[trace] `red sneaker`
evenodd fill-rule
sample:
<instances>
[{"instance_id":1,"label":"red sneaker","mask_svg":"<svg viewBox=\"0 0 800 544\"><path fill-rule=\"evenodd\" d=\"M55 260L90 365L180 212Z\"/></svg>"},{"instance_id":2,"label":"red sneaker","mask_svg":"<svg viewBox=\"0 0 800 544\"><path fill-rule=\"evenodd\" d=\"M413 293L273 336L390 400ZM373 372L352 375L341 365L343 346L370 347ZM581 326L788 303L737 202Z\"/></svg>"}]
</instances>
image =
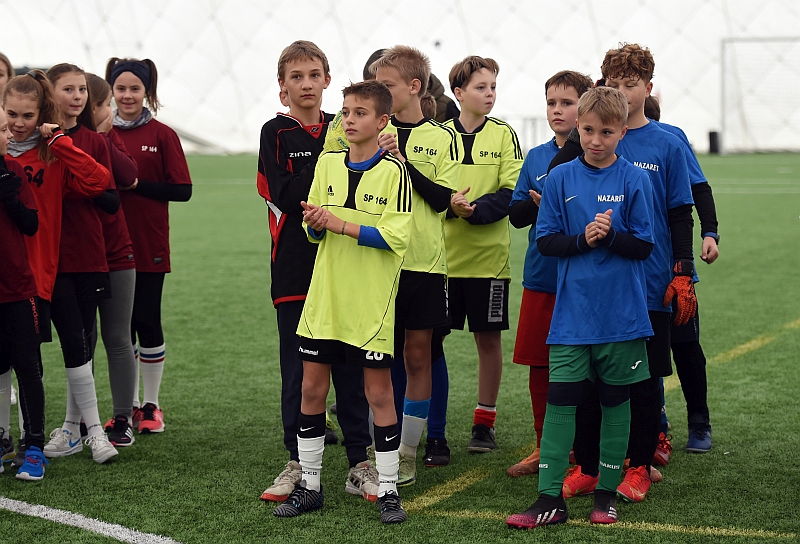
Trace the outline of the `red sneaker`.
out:
<instances>
[{"instance_id":1,"label":"red sneaker","mask_svg":"<svg viewBox=\"0 0 800 544\"><path fill-rule=\"evenodd\" d=\"M142 410L138 407L134 406L132 409L132 424L133 428L138 429L139 424L142 420L144 414L143 414Z\"/></svg>"},{"instance_id":2,"label":"red sneaker","mask_svg":"<svg viewBox=\"0 0 800 544\"><path fill-rule=\"evenodd\" d=\"M580 465L577 465L568 469L567 473L562 486L562 493L564 498L571 498L576 496L589 494L594 492L600 476L592 476L582 473Z\"/></svg>"},{"instance_id":3,"label":"red sneaker","mask_svg":"<svg viewBox=\"0 0 800 544\"><path fill-rule=\"evenodd\" d=\"M631 502L639 502L643 500L650 488L652 481L646 467L641 466L639 467L631 467L626 471L622 482L617 489L617 493L625 499Z\"/></svg>"},{"instance_id":4,"label":"red sneaker","mask_svg":"<svg viewBox=\"0 0 800 544\"><path fill-rule=\"evenodd\" d=\"M141 409L142 418L138 427L139 433L147 434L152 433L159 433L164 431L165 427L163 417L163 413L161 409L157 407L152 403L146 403Z\"/></svg>"},{"instance_id":5,"label":"red sneaker","mask_svg":"<svg viewBox=\"0 0 800 544\"><path fill-rule=\"evenodd\" d=\"M670 442L672 438L671 434L660 433L658 443L652 462L653 465L665 466L669 464L672 448L672 446Z\"/></svg>"}]
</instances>

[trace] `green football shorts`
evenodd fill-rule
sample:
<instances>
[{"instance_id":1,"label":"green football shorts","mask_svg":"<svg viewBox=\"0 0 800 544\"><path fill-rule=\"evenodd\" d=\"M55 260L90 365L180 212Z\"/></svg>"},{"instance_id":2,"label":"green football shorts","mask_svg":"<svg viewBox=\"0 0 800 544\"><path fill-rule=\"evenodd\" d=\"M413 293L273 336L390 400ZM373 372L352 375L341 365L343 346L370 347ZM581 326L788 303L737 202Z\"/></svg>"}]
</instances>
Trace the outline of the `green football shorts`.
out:
<instances>
[{"instance_id":1,"label":"green football shorts","mask_svg":"<svg viewBox=\"0 0 800 544\"><path fill-rule=\"evenodd\" d=\"M650 378L645 339L636 339L628 341L589 345L551 345L549 357L550 361L550 382L574 383L589 379L593 381L598 377L605 383L612 385L628 385Z\"/></svg>"}]
</instances>

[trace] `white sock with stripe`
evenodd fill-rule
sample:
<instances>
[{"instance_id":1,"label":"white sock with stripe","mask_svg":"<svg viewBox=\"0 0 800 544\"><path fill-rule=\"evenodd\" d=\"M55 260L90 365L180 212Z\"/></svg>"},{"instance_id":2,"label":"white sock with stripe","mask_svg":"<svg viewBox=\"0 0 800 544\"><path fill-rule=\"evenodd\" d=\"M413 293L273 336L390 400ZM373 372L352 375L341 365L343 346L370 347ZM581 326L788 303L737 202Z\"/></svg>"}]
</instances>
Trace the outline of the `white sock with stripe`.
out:
<instances>
[{"instance_id":1,"label":"white sock with stripe","mask_svg":"<svg viewBox=\"0 0 800 544\"><path fill-rule=\"evenodd\" d=\"M162 379L165 356L165 344L155 347L139 347L140 368L143 388L143 404L151 403L160 408L159 399L159 391Z\"/></svg>"}]
</instances>

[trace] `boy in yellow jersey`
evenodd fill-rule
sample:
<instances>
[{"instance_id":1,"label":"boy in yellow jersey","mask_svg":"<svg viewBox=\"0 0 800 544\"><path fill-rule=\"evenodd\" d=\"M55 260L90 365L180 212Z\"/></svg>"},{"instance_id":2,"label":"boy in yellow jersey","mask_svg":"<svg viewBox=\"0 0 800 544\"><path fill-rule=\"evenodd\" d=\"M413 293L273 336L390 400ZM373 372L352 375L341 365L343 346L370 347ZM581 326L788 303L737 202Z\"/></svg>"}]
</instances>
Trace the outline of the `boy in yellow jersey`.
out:
<instances>
[{"instance_id":1,"label":"boy in yellow jersey","mask_svg":"<svg viewBox=\"0 0 800 544\"><path fill-rule=\"evenodd\" d=\"M459 170L458 191L452 196L451 211L445 224L449 282L449 300L453 328L463 329L467 318L477 346L479 362L478 404L474 412L474 425L467 450L477 454L493 451L496 446L495 430L496 406L502 372L501 330L508 330L508 292L510 280L509 252L510 242L508 208L523 161L522 154L517 136L508 124L489 116L496 99L496 78L500 66L492 59L470 55L452 67L449 78L451 88L461 107L461 115L445 124L456 131L463 154Z\"/></svg>"},{"instance_id":2,"label":"boy in yellow jersey","mask_svg":"<svg viewBox=\"0 0 800 544\"><path fill-rule=\"evenodd\" d=\"M446 264L443 221L457 177L458 152L453 131L423 115L420 98L425 94L430 72L429 58L415 48L405 46L396 46L387 50L370 68L378 80L389 88L393 98L392 117L380 140L381 146L406 164L413 189L412 194L413 208L410 244L402 266L396 306L396 352L402 350L407 378L403 411L400 451L400 474L398 485L410 485L416 480L416 452L427 420L431 399L431 348L433 329L448 325Z\"/></svg>"},{"instance_id":3,"label":"boy in yellow jersey","mask_svg":"<svg viewBox=\"0 0 800 544\"><path fill-rule=\"evenodd\" d=\"M409 245L411 217L411 188L405 164L378 147L378 135L388 122L392 99L386 87L376 82L363 82L344 89L343 121L351 149L323 154L318 161L307 202L302 202L304 220L309 240L319 244L310 286L297 330L300 341L298 356L303 360L302 396L297 439L302 479L285 501L274 510L277 517L293 517L323 507L324 497L320 481L325 433L325 401L329 389L332 364L363 368L365 394L374 415L375 456L379 482L377 501L383 523L400 523L407 519L396 490L399 438L393 400L390 370L393 352L394 305L403 257Z\"/></svg>"}]
</instances>

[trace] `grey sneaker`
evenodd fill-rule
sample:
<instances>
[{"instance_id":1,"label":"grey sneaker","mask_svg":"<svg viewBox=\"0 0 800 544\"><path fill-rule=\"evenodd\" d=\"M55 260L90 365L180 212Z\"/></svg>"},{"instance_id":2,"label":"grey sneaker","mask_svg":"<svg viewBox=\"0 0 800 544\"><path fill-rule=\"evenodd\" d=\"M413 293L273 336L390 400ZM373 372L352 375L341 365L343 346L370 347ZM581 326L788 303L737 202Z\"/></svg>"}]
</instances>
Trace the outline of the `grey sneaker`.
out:
<instances>
[{"instance_id":1,"label":"grey sneaker","mask_svg":"<svg viewBox=\"0 0 800 544\"><path fill-rule=\"evenodd\" d=\"M274 479L273 484L262 493L261 500L272 502L281 502L285 501L302 479L302 472L300 464L296 461L290 460L283 471Z\"/></svg>"},{"instance_id":2,"label":"grey sneaker","mask_svg":"<svg viewBox=\"0 0 800 544\"><path fill-rule=\"evenodd\" d=\"M467 451L473 453L485 453L493 451L496 449L496 441L494 428L490 428L483 424L478 424L472 427L472 437L467 447Z\"/></svg>"},{"instance_id":3,"label":"grey sneaker","mask_svg":"<svg viewBox=\"0 0 800 544\"><path fill-rule=\"evenodd\" d=\"M400 487L412 485L416 480L416 457L409 455L399 454L399 468L397 486Z\"/></svg>"},{"instance_id":4,"label":"grey sneaker","mask_svg":"<svg viewBox=\"0 0 800 544\"><path fill-rule=\"evenodd\" d=\"M359 495L372 502L376 501L379 488L379 479L377 470L370 461L364 461L359 463L354 467L350 469L345 488L345 492L355 495Z\"/></svg>"}]
</instances>

